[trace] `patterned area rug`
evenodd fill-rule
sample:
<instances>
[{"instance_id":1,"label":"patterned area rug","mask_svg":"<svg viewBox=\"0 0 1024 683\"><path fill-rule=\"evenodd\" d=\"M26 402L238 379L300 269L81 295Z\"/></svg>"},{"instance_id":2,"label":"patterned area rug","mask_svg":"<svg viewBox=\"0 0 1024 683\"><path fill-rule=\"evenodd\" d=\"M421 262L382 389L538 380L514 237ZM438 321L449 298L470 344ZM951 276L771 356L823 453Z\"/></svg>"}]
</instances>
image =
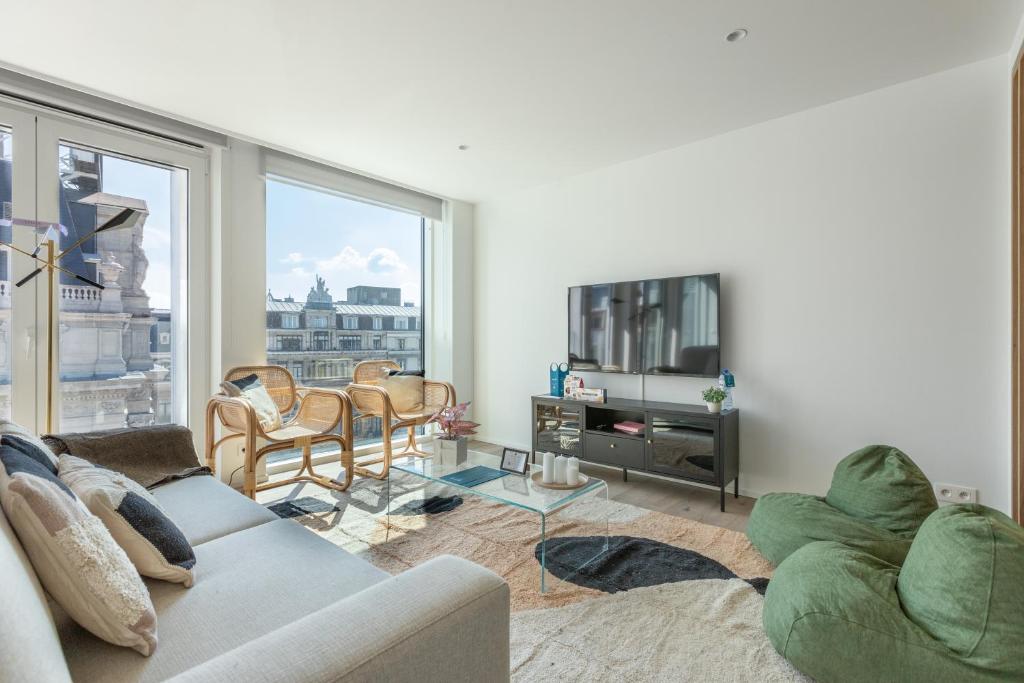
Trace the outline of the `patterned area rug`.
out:
<instances>
[{"instance_id":1,"label":"patterned area rug","mask_svg":"<svg viewBox=\"0 0 1024 683\"><path fill-rule=\"evenodd\" d=\"M387 487L381 482L360 479L344 494L306 486L296 496L268 507L280 516L294 519L329 540L394 575L440 554L459 555L503 575L511 588L512 626L512 677L514 681L584 680L589 681L807 681L772 649L761 627L762 596L772 569L741 533L616 502L594 499L578 502L548 520L546 594L540 594L539 519L537 515L437 486L408 475L392 475L390 528L387 522ZM580 570L579 563L600 555Z\"/></svg>"}]
</instances>

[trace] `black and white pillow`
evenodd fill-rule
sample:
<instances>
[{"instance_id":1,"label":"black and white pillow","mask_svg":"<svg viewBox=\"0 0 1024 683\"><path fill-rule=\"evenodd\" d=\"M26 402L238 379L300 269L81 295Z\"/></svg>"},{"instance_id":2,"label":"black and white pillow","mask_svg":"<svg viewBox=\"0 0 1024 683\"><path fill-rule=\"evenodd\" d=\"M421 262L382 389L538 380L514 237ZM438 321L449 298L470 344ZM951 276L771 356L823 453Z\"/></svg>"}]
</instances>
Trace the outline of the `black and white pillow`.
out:
<instances>
[{"instance_id":1,"label":"black and white pillow","mask_svg":"<svg viewBox=\"0 0 1024 683\"><path fill-rule=\"evenodd\" d=\"M94 465L80 458L66 454L60 456L58 467L60 478L106 526L115 540L124 550L140 574L153 578L182 584L190 588L194 582L195 555L191 546L181 531L164 513L155 497L139 484L120 473Z\"/></svg>"}]
</instances>

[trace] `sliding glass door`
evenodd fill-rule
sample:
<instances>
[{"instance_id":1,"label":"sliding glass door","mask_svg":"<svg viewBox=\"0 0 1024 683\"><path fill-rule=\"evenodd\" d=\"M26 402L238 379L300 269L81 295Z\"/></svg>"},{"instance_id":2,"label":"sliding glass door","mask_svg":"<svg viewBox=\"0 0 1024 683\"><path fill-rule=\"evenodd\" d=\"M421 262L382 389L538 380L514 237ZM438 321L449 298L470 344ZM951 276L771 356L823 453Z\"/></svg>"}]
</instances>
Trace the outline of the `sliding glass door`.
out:
<instances>
[{"instance_id":1,"label":"sliding glass door","mask_svg":"<svg viewBox=\"0 0 1024 683\"><path fill-rule=\"evenodd\" d=\"M206 158L203 151L58 114L11 108L30 115L12 126L0 106L0 205L4 210L1 239L28 253L0 252L0 413L39 431L79 431L169 423L200 424L206 387L202 382L190 393L189 367L206 377L209 360L205 342L208 278L204 240L189 237L206 234ZM59 268L51 280L45 271L17 285L46 259L51 240ZM21 136L30 144L18 146Z\"/></svg>"}]
</instances>

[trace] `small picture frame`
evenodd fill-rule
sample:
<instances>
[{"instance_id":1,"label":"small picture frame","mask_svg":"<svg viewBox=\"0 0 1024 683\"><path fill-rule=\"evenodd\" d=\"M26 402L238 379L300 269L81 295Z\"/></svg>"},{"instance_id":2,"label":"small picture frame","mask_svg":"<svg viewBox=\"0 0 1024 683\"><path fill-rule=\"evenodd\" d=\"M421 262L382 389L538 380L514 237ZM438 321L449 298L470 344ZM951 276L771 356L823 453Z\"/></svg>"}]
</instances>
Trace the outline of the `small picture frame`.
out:
<instances>
[{"instance_id":1,"label":"small picture frame","mask_svg":"<svg viewBox=\"0 0 1024 683\"><path fill-rule=\"evenodd\" d=\"M504 448L500 468L503 471L509 472L521 475L525 475L529 462L530 452L508 448Z\"/></svg>"}]
</instances>

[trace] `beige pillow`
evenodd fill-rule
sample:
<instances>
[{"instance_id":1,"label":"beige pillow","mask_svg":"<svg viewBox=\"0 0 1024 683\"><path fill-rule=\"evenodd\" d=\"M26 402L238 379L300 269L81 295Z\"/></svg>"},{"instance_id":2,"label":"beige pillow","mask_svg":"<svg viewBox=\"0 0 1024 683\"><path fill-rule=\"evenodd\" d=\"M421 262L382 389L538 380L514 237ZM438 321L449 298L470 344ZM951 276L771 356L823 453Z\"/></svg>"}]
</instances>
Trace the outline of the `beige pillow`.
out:
<instances>
[{"instance_id":1,"label":"beige pillow","mask_svg":"<svg viewBox=\"0 0 1024 683\"><path fill-rule=\"evenodd\" d=\"M104 524L138 570L142 575L191 587L194 582L195 555L191 546L182 532L164 513L156 498L139 484L122 474L93 464L80 458L65 454L59 457L59 477Z\"/></svg>"},{"instance_id":2,"label":"beige pillow","mask_svg":"<svg viewBox=\"0 0 1024 683\"><path fill-rule=\"evenodd\" d=\"M423 377L408 375L395 375L383 379L379 382L379 386L388 392L393 409L398 412L405 413L420 412L424 409L423 401L424 397L423 390Z\"/></svg>"},{"instance_id":3,"label":"beige pillow","mask_svg":"<svg viewBox=\"0 0 1024 683\"><path fill-rule=\"evenodd\" d=\"M15 448L0 439L0 502L43 586L58 604L81 626L100 638L115 645L130 647L148 657L157 645L156 614L147 590L134 566L99 518L91 514L67 485L60 481L45 454Z\"/></svg>"},{"instance_id":4,"label":"beige pillow","mask_svg":"<svg viewBox=\"0 0 1024 683\"><path fill-rule=\"evenodd\" d=\"M240 397L249 401L252 405L259 421L264 431L268 432L280 429L283 423L279 409L271 396L254 373L245 377L230 381L221 382L221 389L230 397Z\"/></svg>"}]
</instances>

